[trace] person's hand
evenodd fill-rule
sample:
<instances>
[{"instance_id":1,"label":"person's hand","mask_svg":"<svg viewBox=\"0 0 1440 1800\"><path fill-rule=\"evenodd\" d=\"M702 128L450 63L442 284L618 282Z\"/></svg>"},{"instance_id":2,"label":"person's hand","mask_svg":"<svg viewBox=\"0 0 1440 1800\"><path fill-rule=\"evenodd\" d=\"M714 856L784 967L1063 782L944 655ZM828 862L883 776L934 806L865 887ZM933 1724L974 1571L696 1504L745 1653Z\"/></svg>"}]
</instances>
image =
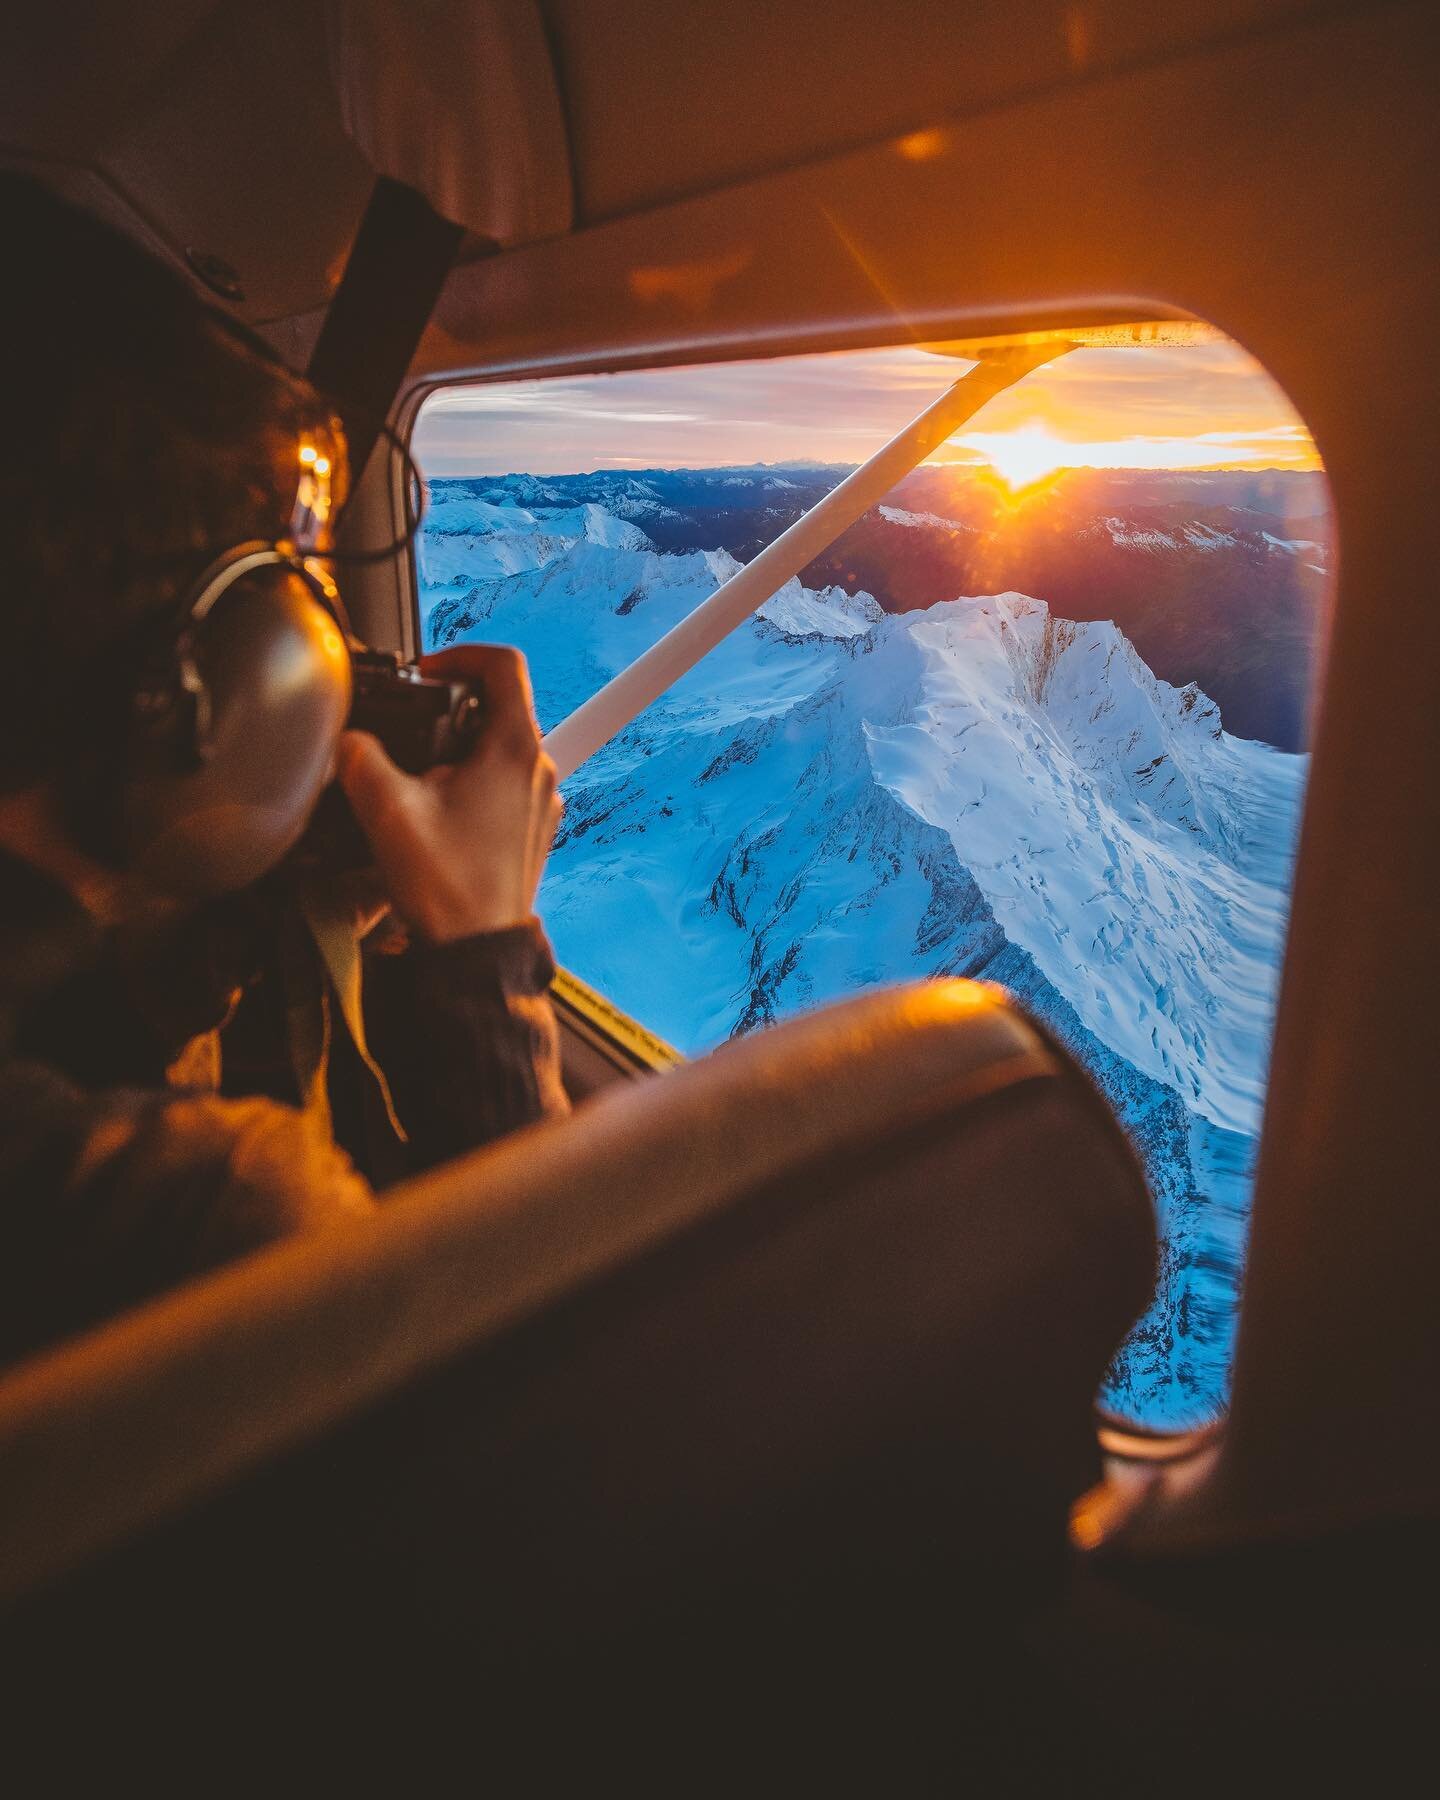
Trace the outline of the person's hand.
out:
<instances>
[{"instance_id":1,"label":"person's hand","mask_svg":"<svg viewBox=\"0 0 1440 1800\"><path fill-rule=\"evenodd\" d=\"M437 944L519 924L530 918L539 879L561 815L554 765L542 750L524 660L517 651L500 646L460 646L420 660L423 674L470 682L481 692L484 715L478 738L465 760L411 777L396 767L373 735L347 731L340 741L337 774L344 792L372 847L393 910L417 936Z\"/></svg>"}]
</instances>

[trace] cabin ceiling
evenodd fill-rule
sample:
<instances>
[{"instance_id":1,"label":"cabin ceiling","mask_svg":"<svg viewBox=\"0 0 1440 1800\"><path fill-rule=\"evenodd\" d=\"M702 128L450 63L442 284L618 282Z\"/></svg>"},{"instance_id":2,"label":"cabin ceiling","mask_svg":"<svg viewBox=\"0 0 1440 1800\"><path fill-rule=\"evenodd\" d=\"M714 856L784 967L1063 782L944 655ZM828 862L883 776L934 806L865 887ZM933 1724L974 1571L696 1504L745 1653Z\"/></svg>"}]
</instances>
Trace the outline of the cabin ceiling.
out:
<instances>
[{"instance_id":1,"label":"cabin ceiling","mask_svg":"<svg viewBox=\"0 0 1440 1800\"><path fill-rule=\"evenodd\" d=\"M669 6L610 0L542 0L565 102L580 217L587 224L845 150L1112 70L1323 10L1311 0L1189 0L1183 7L1140 0L793 0L746 8L727 0L685 0Z\"/></svg>"},{"instance_id":2,"label":"cabin ceiling","mask_svg":"<svg viewBox=\"0 0 1440 1800\"><path fill-rule=\"evenodd\" d=\"M153 0L134 8L87 0L52 0L44 7L8 8L0 33L0 152L179 260L188 248L221 258L235 269L245 296L236 309L257 324L293 319L323 306L337 281L376 170L408 180L469 229L468 255L533 242L954 118L1195 49L1350 8L1323 0L1192 0L1183 8L1132 0L780 0L747 9L724 0L418 0L407 8L370 0L297 6L287 0Z\"/></svg>"}]
</instances>

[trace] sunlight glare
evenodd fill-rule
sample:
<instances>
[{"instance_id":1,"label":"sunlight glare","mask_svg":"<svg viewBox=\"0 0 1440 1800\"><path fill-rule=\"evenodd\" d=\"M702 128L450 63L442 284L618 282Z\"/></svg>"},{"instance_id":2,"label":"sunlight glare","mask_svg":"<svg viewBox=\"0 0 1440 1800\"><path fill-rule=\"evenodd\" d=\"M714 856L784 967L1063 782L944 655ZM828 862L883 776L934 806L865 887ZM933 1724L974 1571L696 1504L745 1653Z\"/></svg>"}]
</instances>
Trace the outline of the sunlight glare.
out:
<instances>
[{"instance_id":1,"label":"sunlight glare","mask_svg":"<svg viewBox=\"0 0 1440 1800\"><path fill-rule=\"evenodd\" d=\"M1006 433L987 437L984 454L993 469L1013 495L1018 495L1069 464L1072 459L1072 447L1038 424L1030 424Z\"/></svg>"}]
</instances>

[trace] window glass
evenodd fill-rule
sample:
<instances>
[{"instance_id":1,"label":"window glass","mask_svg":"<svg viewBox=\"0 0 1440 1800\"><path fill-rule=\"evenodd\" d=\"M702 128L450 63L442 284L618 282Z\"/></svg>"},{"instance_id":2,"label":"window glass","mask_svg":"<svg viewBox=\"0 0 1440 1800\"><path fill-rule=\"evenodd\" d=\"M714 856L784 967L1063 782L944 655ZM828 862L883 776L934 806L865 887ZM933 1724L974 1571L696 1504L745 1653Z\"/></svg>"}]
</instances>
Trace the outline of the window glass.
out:
<instances>
[{"instance_id":1,"label":"window glass","mask_svg":"<svg viewBox=\"0 0 1440 1800\"><path fill-rule=\"evenodd\" d=\"M565 784L565 816L540 899L560 959L616 1003L690 1054L877 982L952 974L1003 982L1078 1054L1108 1096L1144 1160L1160 1212L1165 1258L1156 1301L1117 1359L1104 1398L1119 1412L1157 1428L1195 1424L1223 1407L1296 836L1307 767L1308 701L1334 548L1325 480L1308 434L1274 384L1234 345L1073 352L1001 395ZM964 366L911 348L440 391L421 412L415 443L431 494L417 565L424 646L491 640L517 644L529 658L541 724L548 729L639 654L962 373Z\"/></svg>"}]
</instances>

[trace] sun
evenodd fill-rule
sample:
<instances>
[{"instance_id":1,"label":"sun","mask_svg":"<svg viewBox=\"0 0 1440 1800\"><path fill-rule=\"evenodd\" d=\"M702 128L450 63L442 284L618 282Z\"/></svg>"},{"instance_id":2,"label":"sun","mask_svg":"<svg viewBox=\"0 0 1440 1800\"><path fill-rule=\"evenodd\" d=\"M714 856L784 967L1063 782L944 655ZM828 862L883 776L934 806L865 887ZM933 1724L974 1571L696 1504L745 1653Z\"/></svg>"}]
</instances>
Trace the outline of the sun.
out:
<instances>
[{"instance_id":1,"label":"sun","mask_svg":"<svg viewBox=\"0 0 1440 1800\"><path fill-rule=\"evenodd\" d=\"M1013 496L1017 496L1074 462L1074 448L1038 424L1029 424L1005 433L986 434L982 453Z\"/></svg>"}]
</instances>

